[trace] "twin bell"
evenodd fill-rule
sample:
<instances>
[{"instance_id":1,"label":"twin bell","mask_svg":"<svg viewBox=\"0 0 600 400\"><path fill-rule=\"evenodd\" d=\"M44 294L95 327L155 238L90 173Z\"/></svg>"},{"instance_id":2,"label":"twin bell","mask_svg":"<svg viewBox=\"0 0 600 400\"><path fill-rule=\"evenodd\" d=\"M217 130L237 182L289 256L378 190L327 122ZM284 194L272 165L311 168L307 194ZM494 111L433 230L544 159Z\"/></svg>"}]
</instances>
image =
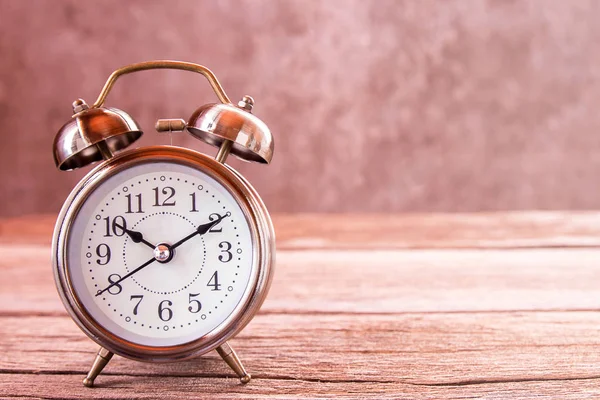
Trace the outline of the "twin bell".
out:
<instances>
[{"instance_id":1,"label":"twin bell","mask_svg":"<svg viewBox=\"0 0 600 400\"><path fill-rule=\"evenodd\" d=\"M79 99L73 103L73 115L70 121L61 127L54 140L53 149L54 158L57 168L61 170L71 170L83 167L95 162L109 159L116 153L125 149L141 137L143 133L137 122L127 113L119 109L107 107L89 107L83 100ZM254 102L250 96L244 96L237 106L230 103L207 104L198 108L186 122L180 119L166 120L159 120L156 125L157 131L186 131L194 137L216 147L220 147L225 144L230 148L230 153L243 160L253 162L268 164L272 158L274 145L272 136L266 124L251 113Z\"/></svg>"}]
</instances>

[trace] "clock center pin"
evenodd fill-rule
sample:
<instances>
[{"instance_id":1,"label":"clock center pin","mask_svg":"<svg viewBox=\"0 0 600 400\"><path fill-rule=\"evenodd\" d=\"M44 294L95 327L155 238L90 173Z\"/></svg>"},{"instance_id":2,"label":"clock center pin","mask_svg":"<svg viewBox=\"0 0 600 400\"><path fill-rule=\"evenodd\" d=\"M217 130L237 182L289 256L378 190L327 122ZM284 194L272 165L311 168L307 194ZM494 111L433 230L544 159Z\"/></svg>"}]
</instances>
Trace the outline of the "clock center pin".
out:
<instances>
[{"instance_id":1,"label":"clock center pin","mask_svg":"<svg viewBox=\"0 0 600 400\"><path fill-rule=\"evenodd\" d=\"M174 255L174 250L168 244L164 243L161 243L157 245L153 251L154 257L158 262L165 263L169 262L173 257Z\"/></svg>"}]
</instances>

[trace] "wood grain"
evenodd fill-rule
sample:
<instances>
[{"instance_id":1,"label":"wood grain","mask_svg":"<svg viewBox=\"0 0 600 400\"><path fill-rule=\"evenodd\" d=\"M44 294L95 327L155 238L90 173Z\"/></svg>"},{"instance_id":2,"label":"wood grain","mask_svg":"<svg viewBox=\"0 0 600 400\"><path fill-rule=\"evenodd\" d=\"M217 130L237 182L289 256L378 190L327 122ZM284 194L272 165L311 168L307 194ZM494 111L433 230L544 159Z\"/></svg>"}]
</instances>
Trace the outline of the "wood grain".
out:
<instances>
[{"instance_id":1,"label":"wood grain","mask_svg":"<svg viewBox=\"0 0 600 400\"><path fill-rule=\"evenodd\" d=\"M242 387L215 353L182 363L154 365L115 357L97 381L99 387L87 390L79 383L89 367L97 347L67 317L55 291L49 261L48 236L53 224L52 217L17 219L0 222L0 273L0 398L155 398L159 392L162 398L493 398L552 398L575 399L600 397L600 267L600 250L594 243L595 221L600 221L600 214L513 213L481 215L394 216L275 216L279 243L277 271L270 295L258 316L232 342L254 378L250 384Z\"/></svg>"},{"instance_id":2,"label":"wood grain","mask_svg":"<svg viewBox=\"0 0 600 400\"><path fill-rule=\"evenodd\" d=\"M301 218L294 214L277 214L272 217L276 227L277 245L279 249L353 249L365 249L500 248L573 247L600 247L600 212L506 212L502 213L406 214L387 215L379 214L301 214ZM50 244L56 215L42 215L0 219L0 243Z\"/></svg>"}]
</instances>

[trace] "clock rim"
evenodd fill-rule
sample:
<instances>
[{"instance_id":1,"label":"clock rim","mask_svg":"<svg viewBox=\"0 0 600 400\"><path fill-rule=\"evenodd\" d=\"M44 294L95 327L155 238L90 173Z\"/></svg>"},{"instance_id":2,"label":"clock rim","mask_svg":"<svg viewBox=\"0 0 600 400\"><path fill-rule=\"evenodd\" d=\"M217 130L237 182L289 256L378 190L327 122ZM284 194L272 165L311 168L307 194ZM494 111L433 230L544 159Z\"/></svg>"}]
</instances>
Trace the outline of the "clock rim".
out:
<instances>
[{"instance_id":1,"label":"clock rim","mask_svg":"<svg viewBox=\"0 0 600 400\"><path fill-rule=\"evenodd\" d=\"M133 360L153 362L170 362L196 357L215 349L240 332L250 321L259 310L267 295L273 276L275 261L275 233L269 213L257 192L245 178L230 166L220 163L211 157L190 149L174 146L152 146L125 151L101 164L88 173L75 187L66 200L57 219L52 242L52 264L57 291L68 313L82 331L96 343L114 353ZM214 329L198 339L178 345L161 347L142 345L125 340L113 334L96 322L79 300L70 279L67 253L69 232L77 214L91 193L109 178L126 169L148 161L153 162L167 161L182 164L198 170L208 175L228 190L241 209L246 218L251 233L253 248L252 275L241 300L228 317Z\"/></svg>"}]
</instances>

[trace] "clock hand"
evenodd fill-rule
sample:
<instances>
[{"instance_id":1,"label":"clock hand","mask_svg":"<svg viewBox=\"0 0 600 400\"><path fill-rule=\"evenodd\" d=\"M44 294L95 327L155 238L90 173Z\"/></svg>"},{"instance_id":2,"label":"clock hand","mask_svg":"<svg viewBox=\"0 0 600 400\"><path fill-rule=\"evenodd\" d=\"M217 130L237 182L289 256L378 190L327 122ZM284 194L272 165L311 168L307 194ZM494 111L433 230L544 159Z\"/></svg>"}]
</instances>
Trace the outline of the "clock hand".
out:
<instances>
[{"instance_id":1,"label":"clock hand","mask_svg":"<svg viewBox=\"0 0 600 400\"><path fill-rule=\"evenodd\" d=\"M124 276L118 280L112 283L108 286L102 290L98 291L95 296L97 297L98 296L107 291L111 288L115 286L134 274L138 272L155 261L157 259L153 257L141 265Z\"/></svg>"},{"instance_id":2,"label":"clock hand","mask_svg":"<svg viewBox=\"0 0 600 400\"><path fill-rule=\"evenodd\" d=\"M212 227L216 225L222 220L232 214L228 211L225 215L221 216L213 221L203 224L197 227L195 231L171 246L171 249L175 249L193 237L197 235L202 235L208 232Z\"/></svg>"},{"instance_id":3,"label":"clock hand","mask_svg":"<svg viewBox=\"0 0 600 400\"><path fill-rule=\"evenodd\" d=\"M198 226L194 232L174 244L175 245L170 246L169 250L172 251L179 246L193 237L197 235L202 235L208 232L211 228L217 224L223 219L231 215L228 211L224 216L219 216L219 218L213 221L211 221L202 225ZM158 259L153 257L118 280L112 283L104 289L97 292L96 297L107 291L111 288L115 286L152 263ZM136 237L138 232L133 232ZM125 229L123 227L119 226L121 229ZM135 240L132 238L133 242Z\"/></svg>"},{"instance_id":4,"label":"clock hand","mask_svg":"<svg viewBox=\"0 0 600 400\"><path fill-rule=\"evenodd\" d=\"M129 236L133 242L138 243L142 243L149 247L153 249L155 249L156 246L147 241L143 238L143 234L140 232L130 230L119 224L115 222L114 225L119 228L123 230Z\"/></svg>"}]
</instances>

